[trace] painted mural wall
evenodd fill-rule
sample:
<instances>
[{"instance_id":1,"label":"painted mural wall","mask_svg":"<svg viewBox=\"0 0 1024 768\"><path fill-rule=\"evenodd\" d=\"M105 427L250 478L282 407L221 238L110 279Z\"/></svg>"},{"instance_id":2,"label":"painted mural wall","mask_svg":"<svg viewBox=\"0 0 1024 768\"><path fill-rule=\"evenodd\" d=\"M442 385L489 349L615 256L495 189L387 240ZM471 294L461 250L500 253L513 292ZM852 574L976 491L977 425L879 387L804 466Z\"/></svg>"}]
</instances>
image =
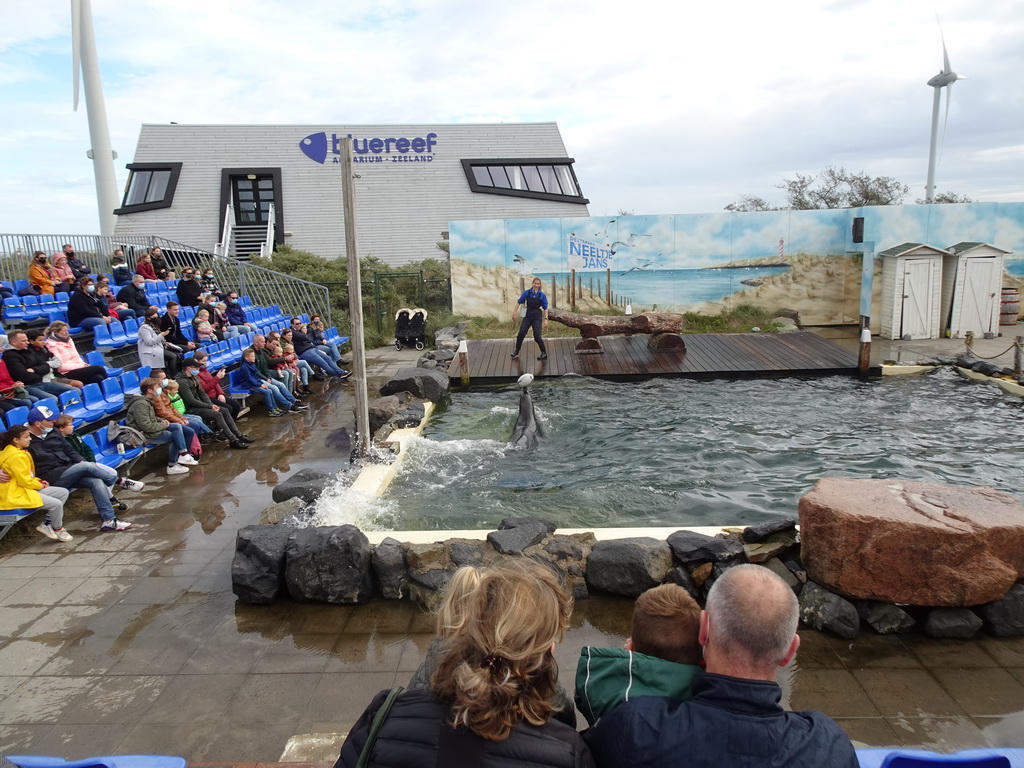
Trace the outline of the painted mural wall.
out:
<instances>
[{"instance_id":1,"label":"painted mural wall","mask_svg":"<svg viewBox=\"0 0 1024 768\"><path fill-rule=\"evenodd\" d=\"M1004 286L1024 288L1024 203L951 205L873 207L860 209L542 219L455 221L449 224L454 312L507 318L522 289L535 276L540 277L550 298L561 308L568 308L568 275L576 268L578 312L607 309L609 289L615 305L631 304L634 312L645 310L717 312L747 302L773 311L783 308L797 310L804 325L857 323L861 308L862 260L859 251L873 244L875 253L909 241L944 248L963 241L986 242L1009 251ZM852 244L852 223L857 215L865 218L864 246ZM877 316L878 279L873 283ZM880 259L875 259L874 273L880 273Z\"/></svg>"}]
</instances>

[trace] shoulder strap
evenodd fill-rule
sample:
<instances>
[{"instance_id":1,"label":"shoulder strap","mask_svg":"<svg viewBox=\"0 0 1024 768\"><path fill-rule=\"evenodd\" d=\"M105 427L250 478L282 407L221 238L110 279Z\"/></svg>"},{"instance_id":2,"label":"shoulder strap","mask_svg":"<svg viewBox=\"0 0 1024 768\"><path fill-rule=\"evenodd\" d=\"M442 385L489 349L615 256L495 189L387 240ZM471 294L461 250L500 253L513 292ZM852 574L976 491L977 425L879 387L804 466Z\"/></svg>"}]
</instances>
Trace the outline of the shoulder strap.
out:
<instances>
[{"instance_id":1,"label":"shoulder strap","mask_svg":"<svg viewBox=\"0 0 1024 768\"><path fill-rule=\"evenodd\" d=\"M404 686L395 686L391 690L381 706L375 715L370 728L367 739L360 754L355 768L366 768L373 747L379 731L387 717L395 701L404 690Z\"/></svg>"}]
</instances>

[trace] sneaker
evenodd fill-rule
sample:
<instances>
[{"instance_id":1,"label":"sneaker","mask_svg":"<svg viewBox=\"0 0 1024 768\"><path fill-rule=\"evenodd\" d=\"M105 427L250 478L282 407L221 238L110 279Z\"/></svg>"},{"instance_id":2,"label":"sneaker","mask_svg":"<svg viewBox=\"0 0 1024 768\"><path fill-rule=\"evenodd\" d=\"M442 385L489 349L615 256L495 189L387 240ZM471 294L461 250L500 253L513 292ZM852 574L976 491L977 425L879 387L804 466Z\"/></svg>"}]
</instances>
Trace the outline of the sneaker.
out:
<instances>
[{"instance_id":1,"label":"sneaker","mask_svg":"<svg viewBox=\"0 0 1024 768\"><path fill-rule=\"evenodd\" d=\"M539 360L543 360L547 359L547 354L545 353L543 353L536 358Z\"/></svg>"},{"instance_id":2,"label":"sneaker","mask_svg":"<svg viewBox=\"0 0 1024 768\"><path fill-rule=\"evenodd\" d=\"M212 435L212 439L218 442L228 442L230 439L230 437L222 431L218 431Z\"/></svg>"},{"instance_id":3,"label":"sneaker","mask_svg":"<svg viewBox=\"0 0 1024 768\"><path fill-rule=\"evenodd\" d=\"M128 507L125 503L122 502L114 496L110 496L110 500L112 508L116 511L122 512L127 511Z\"/></svg>"},{"instance_id":4,"label":"sneaker","mask_svg":"<svg viewBox=\"0 0 1024 768\"><path fill-rule=\"evenodd\" d=\"M188 467L180 464L174 464L172 465L168 465L167 470L167 475L181 474L188 473L189 471Z\"/></svg>"},{"instance_id":5,"label":"sneaker","mask_svg":"<svg viewBox=\"0 0 1024 768\"><path fill-rule=\"evenodd\" d=\"M73 537L63 528L54 530L55 535L58 541L64 542L68 542L73 541Z\"/></svg>"},{"instance_id":6,"label":"sneaker","mask_svg":"<svg viewBox=\"0 0 1024 768\"><path fill-rule=\"evenodd\" d=\"M198 436L199 441L201 445L206 445L214 441L214 436L208 433L203 433Z\"/></svg>"},{"instance_id":7,"label":"sneaker","mask_svg":"<svg viewBox=\"0 0 1024 768\"><path fill-rule=\"evenodd\" d=\"M244 442L236 440L233 440L229 443L229 447L239 450L245 450L249 448L248 444Z\"/></svg>"},{"instance_id":8,"label":"sneaker","mask_svg":"<svg viewBox=\"0 0 1024 768\"><path fill-rule=\"evenodd\" d=\"M336 378L340 381L343 381L349 378L353 375L351 371L344 371Z\"/></svg>"},{"instance_id":9,"label":"sneaker","mask_svg":"<svg viewBox=\"0 0 1024 768\"><path fill-rule=\"evenodd\" d=\"M114 518L108 521L105 521L100 530L105 532L112 531L124 531L129 529L132 527L131 523Z\"/></svg>"},{"instance_id":10,"label":"sneaker","mask_svg":"<svg viewBox=\"0 0 1024 768\"><path fill-rule=\"evenodd\" d=\"M49 523L43 522L36 527L37 530L49 539L58 540L58 535Z\"/></svg>"},{"instance_id":11,"label":"sneaker","mask_svg":"<svg viewBox=\"0 0 1024 768\"><path fill-rule=\"evenodd\" d=\"M281 409L275 409L270 411L268 415L271 417L282 417L285 413L285 411Z\"/></svg>"},{"instance_id":12,"label":"sneaker","mask_svg":"<svg viewBox=\"0 0 1024 768\"><path fill-rule=\"evenodd\" d=\"M194 457L187 453L179 455L177 460L177 464L182 465L189 466L193 466L198 465L198 461Z\"/></svg>"},{"instance_id":13,"label":"sneaker","mask_svg":"<svg viewBox=\"0 0 1024 768\"><path fill-rule=\"evenodd\" d=\"M136 492L142 492L145 488L145 484L140 481L136 481L126 477L119 477L116 484L125 489Z\"/></svg>"},{"instance_id":14,"label":"sneaker","mask_svg":"<svg viewBox=\"0 0 1024 768\"><path fill-rule=\"evenodd\" d=\"M515 351L509 356L514 359L518 357L519 355L519 351Z\"/></svg>"},{"instance_id":15,"label":"sneaker","mask_svg":"<svg viewBox=\"0 0 1024 768\"><path fill-rule=\"evenodd\" d=\"M311 376L312 380L320 382L326 381L326 377L318 373L316 373Z\"/></svg>"},{"instance_id":16,"label":"sneaker","mask_svg":"<svg viewBox=\"0 0 1024 768\"><path fill-rule=\"evenodd\" d=\"M248 443L250 444L256 442L256 439L246 434L242 434L237 438L241 442Z\"/></svg>"},{"instance_id":17,"label":"sneaker","mask_svg":"<svg viewBox=\"0 0 1024 768\"><path fill-rule=\"evenodd\" d=\"M291 405L289 410L296 411L302 411L309 410L311 407L305 404L296 402Z\"/></svg>"}]
</instances>

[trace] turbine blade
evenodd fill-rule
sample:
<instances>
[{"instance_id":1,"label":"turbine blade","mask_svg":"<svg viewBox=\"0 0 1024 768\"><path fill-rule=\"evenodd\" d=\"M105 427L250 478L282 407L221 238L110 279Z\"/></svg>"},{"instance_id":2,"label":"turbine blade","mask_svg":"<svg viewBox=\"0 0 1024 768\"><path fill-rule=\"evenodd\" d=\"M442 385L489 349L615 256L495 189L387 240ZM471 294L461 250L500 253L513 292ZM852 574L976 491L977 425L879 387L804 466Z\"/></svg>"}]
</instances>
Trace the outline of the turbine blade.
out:
<instances>
[{"instance_id":1,"label":"turbine blade","mask_svg":"<svg viewBox=\"0 0 1024 768\"><path fill-rule=\"evenodd\" d=\"M943 72L952 72L944 39L941 21L937 11L935 11L936 20L940 33L940 39L942 43L944 65Z\"/></svg>"},{"instance_id":2,"label":"turbine blade","mask_svg":"<svg viewBox=\"0 0 1024 768\"><path fill-rule=\"evenodd\" d=\"M77 111L79 95L79 79L81 67L80 54L81 22L81 0L71 0L72 30L73 83L73 110Z\"/></svg>"}]
</instances>

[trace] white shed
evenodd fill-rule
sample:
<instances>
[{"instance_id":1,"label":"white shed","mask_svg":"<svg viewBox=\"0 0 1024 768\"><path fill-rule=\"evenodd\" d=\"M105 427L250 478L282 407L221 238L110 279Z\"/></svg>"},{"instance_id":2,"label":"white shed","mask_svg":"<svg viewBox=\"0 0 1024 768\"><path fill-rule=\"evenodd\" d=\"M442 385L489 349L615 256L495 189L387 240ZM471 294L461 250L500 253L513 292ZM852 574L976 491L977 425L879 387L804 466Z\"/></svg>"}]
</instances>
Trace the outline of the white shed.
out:
<instances>
[{"instance_id":1,"label":"white shed","mask_svg":"<svg viewBox=\"0 0 1024 768\"><path fill-rule=\"evenodd\" d=\"M918 243L904 243L878 253L882 261L882 272L880 336L891 339L926 339L939 337L940 302L942 261L947 252L937 247Z\"/></svg>"},{"instance_id":2,"label":"white shed","mask_svg":"<svg viewBox=\"0 0 1024 768\"><path fill-rule=\"evenodd\" d=\"M961 242L949 247L943 261L941 311L942 329L955 339L970 331L979 336L998 333L1000 316L1001 287L1005 256L1011 252L986 243L974 242Z\"/></svg>"}]
</instances>

